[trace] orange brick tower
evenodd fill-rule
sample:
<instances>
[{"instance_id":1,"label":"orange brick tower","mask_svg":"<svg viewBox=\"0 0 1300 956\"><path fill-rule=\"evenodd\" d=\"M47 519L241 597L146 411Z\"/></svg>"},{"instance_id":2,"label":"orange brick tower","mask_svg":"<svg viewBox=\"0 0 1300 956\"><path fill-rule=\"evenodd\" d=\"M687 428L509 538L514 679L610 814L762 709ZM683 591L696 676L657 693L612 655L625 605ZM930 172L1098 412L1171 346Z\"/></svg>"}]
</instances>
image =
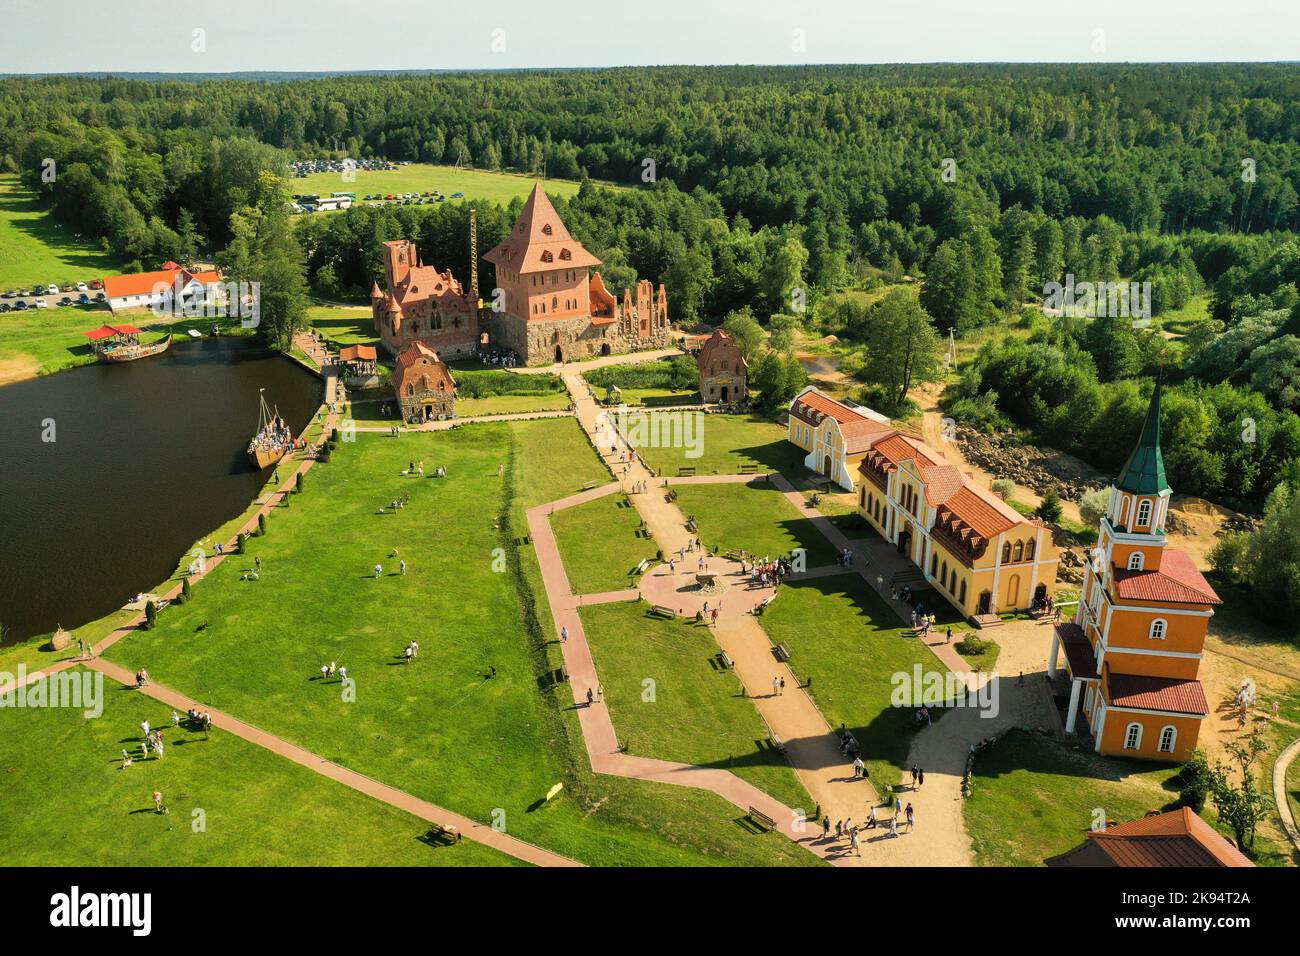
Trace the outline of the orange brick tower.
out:
<instances>
[{"instance_id":1,"label":"orange brick tower","mask_svg":"<svg viewBox=\"0 0 1300 956\"><path fill-rule=\"evenodd\" d=\"M1049 658L1049 677L1056 678L1061 649L1071 686L1065 730L1076 731L1080 707L1098 753L1182 762L1194 751L1201 722L1209 710L1197 675L1210 619L1220 599L1186 553L1169 548L1164 531L1171 493L1166 477L1160 445L1161 384L1157 381L1138 443L1117 479L1106 514L1101 518L1098 541L1086 570L1075 621L1057 625Z\"/></svg>"}]
</instances>

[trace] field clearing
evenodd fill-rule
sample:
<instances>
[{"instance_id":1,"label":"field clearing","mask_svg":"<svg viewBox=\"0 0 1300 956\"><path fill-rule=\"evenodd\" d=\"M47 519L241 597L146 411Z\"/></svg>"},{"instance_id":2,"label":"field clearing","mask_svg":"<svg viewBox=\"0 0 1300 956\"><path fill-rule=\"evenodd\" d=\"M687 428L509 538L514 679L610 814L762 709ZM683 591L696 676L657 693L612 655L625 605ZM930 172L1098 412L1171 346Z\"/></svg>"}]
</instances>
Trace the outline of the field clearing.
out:
<instances>
[{"instance_id":1,"label":"field clearing","mask_svg":"<svg viewBox=\"0 0 1300 956\"><path fill-rule=\"evenodd\" d=\"M120 273L120 262L93 243L75 241L71 228L59 224L37 202L33 193L23 187L16 174L0 174L0 291L12 288L29 288L36 284L58 283L62 287L65 283L90 280Z\"/></svg>"},{"instance_id":2,"label":"field clearing","mask_svg":"<svg viewBox=\"0 0 1300 956\"><path fill-rule=\"evenodd\" d=\"M392 171L356 170L355 181L344 181L340 173L315 173L304 178L292 177L287 180L292 193L328 195L333 192L355 192L360 203L366 194L439 191L448 197L447 202L460 202L450 198L455 192L463 192L466 199L485 200L507 205L515 198L526 199L538 179L529 175L436 165L412 163ZM547 179L544 183L545 190L552 197L573 197L581 185L571 180ZM627 188L608 183L600 183L609 188Z\"/></svg>"}]
</instances>

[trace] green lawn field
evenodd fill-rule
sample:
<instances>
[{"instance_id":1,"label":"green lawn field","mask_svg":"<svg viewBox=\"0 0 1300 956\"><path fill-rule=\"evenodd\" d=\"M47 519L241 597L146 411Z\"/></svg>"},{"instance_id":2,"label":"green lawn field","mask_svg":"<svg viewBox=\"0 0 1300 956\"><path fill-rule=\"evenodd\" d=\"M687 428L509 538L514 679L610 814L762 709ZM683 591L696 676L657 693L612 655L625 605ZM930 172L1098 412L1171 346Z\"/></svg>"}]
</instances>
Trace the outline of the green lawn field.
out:
<instances>
[{"instance_id":1,"label":"green lawn field","mask_svg":"<svg viewBox=\"0 0 1300 956\"><path fill-rule=\"evenodd\" d=\"M740 863L754 865L795 862L807 853L783 838L749 833L735 822L741 814L712 794L587 774L567 685L551 686L554 647L542 640L543 613L534 607L535 566L514 574L510 558L526 506L574 492L604 470L574 420L560 419L489 425L393 438L363 433L309 475L305 492L270 517L268 536L252 540L248 555L223 563L195 587L193 600L164 612L156 629L131 635L107 654L128 667L147 666L155 679L362 772L481 821L503 820L508 832L586 862L607 865ZM356 684L355 700L346 699L343 686L319 681L319 667L330 659L345 665ZM446 479L402 477L411 459L424 460L427 475L445 465ZM402 648L414 637L422 647L416 664L402 663ZM263 559L260 581L240 581L255 554ZM379 514L377 508L406 493L410 503L396 513ZM557 781L567 784L561 796L547 803L541 799ZM397 572L399 556L409 562L406 576ZM519 557L536 563L525 544ZM498 465L514 462L503 480Z\"/></svg>"},{"instance_id":2,"label":"green lawn field","mask_svg":"<svg viewBox=\"0 0 1300 956\"><path fill-rule=\"evenodd\" d=\"M316 173L303 178L293 177L288 180L291 193L328 195L333 192L355 192L360 202L366 194L420 193L436 190L448 197L447 202L461 201L449 199L455 192L463 192L466 198L491 201L506 205L514 198L527 198L538 180L529 175L417 163L390 171L356 170L354 182L345 181L340 173ZM580 184L569 180L547 179L544 184L545 191L552 197L570 197L577 194Z\"/></svg>"},{"instance_id":3,"label":"green lawn field","mask_svg":"<svg viewBox=\"0 0 1300 956\"><path fill-rule=\"evenodd\" d=\"M797 548L806 550L806 567L810 569L835 563L836 551L823 534L778 490L762 478L750 483L706 484L683 484L672 486L678 493L677 503L684 515L696 517L699 538L705 547L722 552L733 549L774 557L791 553Z\"/></svg>"},{"instance_id":4,"label":"green lawn field","mask_svg":"<svg viewBox=\"0 0 1300 956\"><path fill-rule=\"evenodd\" d=\"M630 575L643 559L655 560L658 549L652 538L644 537L639 514L626 495L615 493L578 506L558 511L550 519L571 587L576 594L590 594L624 589L635 585L637 579Z\"/></svg>"},{"instance_id":5,"label":"green lawn field","mask_svg":"<svg viewBox=\"0 0 1300 956\"><path fill-rule=\"evenodd\" d=\"M0 806L0 829L4 834L3 864L13 866L344 866L486 866L523 864L511 857L468 840L453 844L426 839L430 824L227 733L171 729L171 709L152 699L105 679L103 715L88 719L76 708L7 708L0 712L0 767L5 768L5 799ZM165 757L140 761L141 721L166 729ZM169 811L162 816L153 811L152 792L161 791ZM123 767L122 750L132 752L133 765Z\"/></svg>"},{"instance_id":6,"label":"green lawn field","mask_svg":"<svg viewBox=\"0 0 1300 956\"><path fill-rule=\"evenodd\" d=\"M0 178L0 290L30 288L37 284L57 283L62 287L67 283L97 279L120 273L120 263L94 243L76 241L70 228L57 223L36 200L34 194L22 186L16 174L2 174Z\"/></svg>"},{"instance_id":7,"label":"green lawn field","mask_svg":"<svg viewBox=\"0 0 1300 956\"><path fill-rule=\"evenodd\" d=\"M1110 821L1123 822L1141 818L1148 810L1159 810L1178 796L1175 788L1166 785L1177 769L1168 765L1108 758L1079 746L1061 743L1042 735L1013 731L977 757L974 767L972 795L962 808L978 865L1039 866L1048 857L1062 853L1081 843L1094 823L1094 813L1098 808Z\"/></svg>"},{"instance_id":8,"label":"green lawn field","mask_svg":"<svg viewBox=\"0 0 1300 956\"><path fill-rule=\"evenodd\" d=\"M783 754L771 744L766 727L751 700L745 697L739 679L718 661L719 649L707 626L651 616L644 601L587 606L580 612L619 740L632 754L729 770L791 807L812 815L814 804Z\"/></svg>"},{"instance_id":9,"label":"green lawn field","mask_svg":"<svg viewBox=\"0 0 1300 956\"><path fill-rule=\"evenodd\" d=\"M676 477L679 468L693 467L698 475L739 473L743 465L755 465L764 471L779 470L791 478L802 472L805 453L786 440L787 430L761 416L698 413L692 412L632 412L619 420L626 423L625 431L635 439L638 430L644 435L645 443L638 442L638 450L649 465L666 477ZM699 430L688 432L686 423L670 427L659 424L665 416L698 415L699 424L688 427ZM679 440L676 447L663 444L680 434L689 439L699 439L694 450ZM647 424L638 424L645 417ZM660 447L650 444L657 440ZM698 451L695 457L687 456Z\"/></svg>"},{"instance_id":10,"label":"green lawn field","mask_svg":"<svg viewBox=\"0 0 1300 956\"><path fill-rule=\"evenodd\" d=\"M933 654L911 635L892 610L858 574L848 573L781 585L778 596L761 617L762 626L774 642L787 644L793 654L789 664L802 681L812 680L811 694L832 726L846 725L859 741L870 775L878 787L899 782L913 735L914 708L893 705L893 676L898 673L911 674L918 663L925 672L946 672ZM935 724L921 733L942 733L942 708L931 708Z\"/></svg>"}]
</instances>

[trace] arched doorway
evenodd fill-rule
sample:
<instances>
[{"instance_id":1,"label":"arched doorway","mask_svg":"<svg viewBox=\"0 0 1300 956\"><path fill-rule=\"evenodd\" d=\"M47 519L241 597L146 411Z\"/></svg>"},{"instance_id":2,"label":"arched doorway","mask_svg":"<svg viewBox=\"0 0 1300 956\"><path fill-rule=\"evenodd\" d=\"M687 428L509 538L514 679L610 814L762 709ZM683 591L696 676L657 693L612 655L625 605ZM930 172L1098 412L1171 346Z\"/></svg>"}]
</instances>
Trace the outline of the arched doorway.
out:
<instances>
[{"instance_id":1,"label":"arched doorway","mask_svg":"<svg viewBox=\"0 0 1300 956\"><path fill-rule=\"evenodd\" d=\"M912 534L909 528L900 533L897 544L897 550L907 556L910 552L910 547L912 539Z\"/></svg>"},{"instance_id":2,"label":"arched doorway","mask_svg":"<svg viewBox=\"0 0 1300 956\"><path fill-rule=\"evenodd\" d=\"M728 386L721 386L720 393L720 401L724 404L728 402L729 396Z\"/></svg>"},{"instance_id":3,"label":"arched doorway","mask_svg":"<svg viewBox=\"0 0 1300 956\"><path fill-rule=\"evenodd\" d=\"M982 591L979 597L976 610L976 614L982 615L990 613L991 607L991 591Z\"/></svg>"},{"instance_id":4,"label":"arched doorway","mask_svg":"<svg viewBox=\"0 0 1300 956\"><path fill-rule=\"evenodd\" d=\"M1041 605L1045 602L1047 595L1047 586L1044 584L1040 584L1035 588L1034 597L1034 601L1035 605Z\"/></svg>"},{"instance_id":5,"label":"arched doorway","mask_svg":"<svg viewBox=\"0 0 1300 956\"><path fill-rule=\"evenodd\" d=\"M563 363L564 360L561 346L556 345L555 350L555 361L558 365L558 363Z\"/></svg>"},{"instance_id":6,"label":"arched doorway","mask_svg":"<svg viewBox=\"0 0 1300 956\"><path fill-rule=\"evenodd\" d=\"M608 356L611 354L610 350L610 346L608 342L606 342L601 344L601 356Z\"/></svg>"},{"instance_id":7,"label":"arched doorway","mask_svg":"<svg viewBox=\"0 0 1300 956\"><path fill-rule=\"evenodd\" d=\"M832 474L832 461L829 455L824 457L823 468L823 473L825 477L830 478Z\"/></svg>"}]
</instances>

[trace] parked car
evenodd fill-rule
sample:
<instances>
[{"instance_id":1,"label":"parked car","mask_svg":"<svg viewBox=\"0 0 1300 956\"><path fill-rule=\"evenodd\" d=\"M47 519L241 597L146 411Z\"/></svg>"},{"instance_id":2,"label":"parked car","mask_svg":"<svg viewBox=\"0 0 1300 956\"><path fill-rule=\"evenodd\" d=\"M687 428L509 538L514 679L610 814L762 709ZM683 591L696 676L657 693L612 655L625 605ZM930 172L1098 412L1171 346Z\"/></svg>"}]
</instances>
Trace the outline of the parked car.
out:
<instances>
[{"instance_id":1,"label":"parked car","mask_svg":"<svg viewBox=\"0 0 1300 956\"><path fill-rule=\"evenodd\" d=\"M14 306L14 311L21 311L26 310L28 306L27 302L23 300L19 300Z\"/></svg>"},{"instance_id":2,"label":"parked car","mask_svg":"<svg viewBox=\"0 0 1300 956\"><path fill-rule=\"evenodd\" d=\"M44 298L40 298L36 300L34 304L37 309L44 309L48 308L48 302Z\"/></svg>"},{"instance_id":3,"label":"parked car","mask_svg":"<svg viewBox=\"0 0 1300 956\"><path fill-rule=\"evenodd\" d=\"M23 294L30 294L41 295L45 294L46 289L44 285L38 285L34 286L32 292Z\"/></svg>"},{"instance_id":4,"label":"parked car","mask_svg":"<svg viewBox=\"0 0 1300 956\"><path fill-rule=\"evenodd\" d=\"M82 292L78 298L78 302L82 305L87 305L91 303L91 299L88 293Z\"/></svg>"},{"instance_id":5,"label":"parked car","mask_svg":"<svg viewBox=\"0 0 1300 956\"><path fill-rule=\"evenodd\" d=\"M464 192L457 192L453 193L451 198L464 198Z\"/></svg>"},{"instance_id":6,"label":"parked car","mask_svg":"<svg viewBox=\"0 0 1300 956\"><path fill-rule=\"evenodd\" d=\"M16 290L11 289L3 292L0 297L5 298L14 298L17 294Z\"/></svg>"},{"instance_id":7,"label":"parked car","mask_svg":"<svg viewBox=\"0 0 1300 956\"><path fill-rule=\"evenodd\" d=\"M102 280L95 279L90 284L91 289L97 290L103 288L103 284Z\"/></svg>"},{"instance_id":8,"label":"parked car","mask_svg":"<svg viewBox=\"0 0 1300 956\"><path fill-rule=\"evenodd\" d=\"M88 291L88 285L84 282L76 282L76 291L80 292L84 292Z\"/></svg>"},{"instance_id":9,"label":"parked car","mask_svg":"<svg viewBox=\"0 0 1300 956\"><path fill-rule=\"evenodd\" d=\"M7 303L0 302L0 313L6 313L11 311L11 306Z\"/></svg>"},{"instance_id":10,"label":"parked car","mask_svg":"<svg viewBox=\"0 0 1300 956\"><path fill-rule=\"evenodd\" d=\"M98 292L95 297L95 301L104 301L106 297L103 292Z\"/></svg>"},{"instance_id":11,"label":"parked car","mask_svg":"<svg viewBox=\"0 0 1300 956\"><path fill-rule=\"evenodd\" d=\"M60 299L59 304L61 306L67 306L72 304L72 300L69 296L65 295Z\"/></svg>"},{"instance_id":12,"label":"parked car","mask_svg":"<svg viewBox=\"0 0 1300 956\"><path fill-rule=\"evenodd\" d=\"M57 294L61 291L57 284L51 284L45 288L48 294Z\"/></svg>"}]
</instances>

